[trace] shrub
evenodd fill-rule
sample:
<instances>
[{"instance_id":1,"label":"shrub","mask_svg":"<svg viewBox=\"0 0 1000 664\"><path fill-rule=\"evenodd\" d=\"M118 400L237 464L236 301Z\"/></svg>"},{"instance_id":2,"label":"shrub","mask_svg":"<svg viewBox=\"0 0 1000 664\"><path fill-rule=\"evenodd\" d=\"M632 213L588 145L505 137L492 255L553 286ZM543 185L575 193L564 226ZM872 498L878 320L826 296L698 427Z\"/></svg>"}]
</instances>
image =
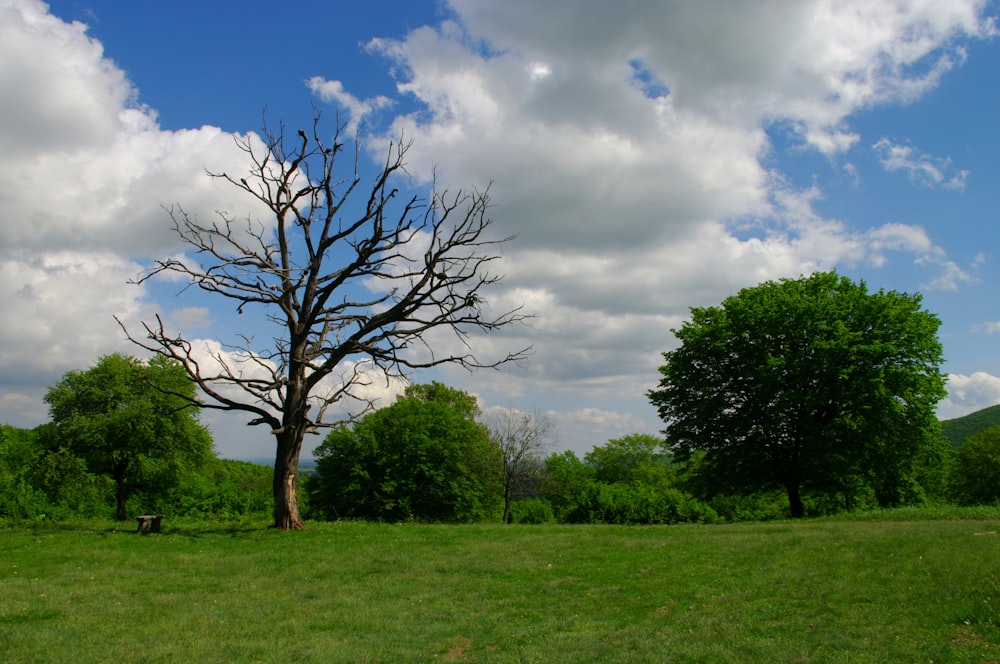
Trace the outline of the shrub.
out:
<instances>
[{"instance_id":1,"label":"shrub","mask_svg":"<svg viewBox=\"0 0 1000 664\"><path fill-rule=\"evenodd\" d=\"M730 522L747 521L763 521L788 518L789 514L788 501L783 492L769 492L767 493L756 493L748 495L719 495L712 497L709 503L719 516L726 521Z\"/></svg>"},{"instance_id":2,"label":"shrub","mask_svg":"<svg viewBox=\"0 0 1000 664\"><path fill-rule=\"evenodd\" d=\"M511 508L511 522L522 524L544 524L555 523L556 519L552 506L547 500L540 498L526 498L512 503Z\"/></svg>"},{"instance_id":3,"label":"shrub","mask_svg":"<svg viewBox=\"0 0 1000 664\"><path fill-rule=\"evenodd\" d=\"M162 495L143 496L143 500L156 511L181 516L209 516L224 519L254 515L269 515L273 508L273 493L272 489L273 469L268 466L235 460L215 459L202 468L183 477L178 485Z\"/></svg>"},{"instance_id":4,"label":"shrub","mask_svg":"<svg viewBox=\"0 0 1000 664\"><path fill-rule=\"evenodd\" d=\"M100 477L89 472L85 461L63 448L41 454L27 472L27 479L36 490L44 495L49 505L49 518L60 519L74 516L85 517L109 517L113 514L114 496L113 482L108 477Z\"/></svg>"},{"instance_id":5,"label":"shrub","mask_svg":"<svg viewBox=\"0 0 1000 664\"><path fill-rule=\"evenodd\" d=\"M663 489L646 485L618 483L611 484L595 482L588 486L581 500L566 516L566 521L572 523L598 523L628 525L662 525L689 522L712 523L718 521L718 516L711 507L676 489L670 488Z\"/></svg>"},{"instance_id":6,"label":"shrub","mask_svg":"<svg viewBox=\"0 0 1000 664\"><path fill-rule=\"evenodd\" d=\"M948 476L948 489L950 497L962 506L994 504L1000 501L1000 426L991 427L969 437L965 443L955 451L955 457Z\"/></svg>"},{"instance_id":7,"label":"shrub","mask_svg":"<svg viewBox=\"0 0 1000 664\"><path fill-rule=\"evenodd\" d=\"M502 506L501 483L486 430L474 420L475 400L463 392L436 383L426 386L411 386L394 404L368 414L350 428L346 426L333 430L316 450L316 475L306 485L311 515L329 519L359 519L376 521L469 522L500 517Z\"/></svg>"}]
</instances>

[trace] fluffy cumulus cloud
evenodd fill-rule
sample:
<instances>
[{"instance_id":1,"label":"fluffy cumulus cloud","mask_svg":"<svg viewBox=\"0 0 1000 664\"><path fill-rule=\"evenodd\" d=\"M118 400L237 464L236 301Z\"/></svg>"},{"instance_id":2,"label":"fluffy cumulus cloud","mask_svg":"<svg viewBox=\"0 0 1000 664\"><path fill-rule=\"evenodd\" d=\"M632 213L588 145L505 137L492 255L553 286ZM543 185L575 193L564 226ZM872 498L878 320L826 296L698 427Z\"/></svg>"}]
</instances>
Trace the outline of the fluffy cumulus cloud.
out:
<instances>
[{"instance_id":1,"label":"fluffy cumulus cloud","mask_svg":"<svg viewBox=\"0 0 1000 664\"><path fill-rule=\"evenodd\" d=\"M368 48L390 59L399 75L399 92L418 104L418 112L397 117L390 130L372 141L377 146L401 132L415 141L410 163L412 174L451 187L492 184L498 229L519 236L505 251L506 286L541 316L529 335L536 351L528 370L547 389L571 386L595 402L619 394L642 398L658 355L671 344L669 332L693 306L713 304L737 289L764 280L846 265L881 266L892 253L906 255L926 274L925 288L953 289L973 279L946 256L922 228L896 222L865 229L816 213L821 187L796 188L770 166L772 132L782 132L801 148L833 159L859 143L851 115L880 104L910 102L934 87L945 73L965 60L961 41L995 34L980 0L950 3L780 0L729 4L724 12L709 3L491 0L451 0L452 20L415 30L401 40L377 39ZM887 168L899 168L921 182L959 189L966 175L946 162L885 142L876 147Z\"/></svg>"},{"instance_id":2,"label":"fluffy cumulus cloud","mask_svg":"<svg viewBox=\"0 0 1000 664\"><path fill-rule=\"evenodd\" d=\"M210 126L178 132L161 131L152 110L136 104L137 94L122 71L104 56L101 44L89 38L83 25L66 23L48 14L46 5L35 0L5 0L0 3L0 88L18 93L0 95L0 148L5 156L0 166L0 200L4 201L0 229L0 301L4 302L0 327L0 391L4 406L0 420L26 425L37 423L39 388L53 383L62 373L109 351L134 351L124 341L114 316L134 324L151 313L145 289L127 283L141 271L143 258L179 250L164 207L182 200L192 214L211 216L216 209L246 209L246 202L234 197L205 174L206 167L237 172L246 166L230 135ZM180 312L180 318L190 318L196 311Z\"/></svg>"},{"instance_id":3,"label":"fluffy cumulus cloud","mask_svg":"<svg viewBox=\"0 0 1000 664\"><path fill-rule=\"evenodd\" d=\"M941 419L949 419L961 416L980 409L1000 404L1000 377L984 372L975 372L970 375L953 374L948 377L947 387L948 397L939 404L938 414Z\"/></svg>"},{"instance_id":4,"label":"fluffy cumulus cloud","mask_svg":"<svg viewBox=\"0 0 1000 664\"><path fill-rule=\"evenodd\" d=\"M501 236L515 235L496 267L507 275L490 304L500 310L517 303L538 316L530 326L470 340L483 359L532 344L531 362L507 372L462 375L454 381L494 404L516 399L529 410L542 395L564 399L555 412L563 437L594 443L635 430L660 429L653 410L632 408L655 383L657 361L691 306L713 305L739 288L765 280L844 265L878 266L894 253L911 257L927 274L928 287L950 288L970 280L924 230L902 220L872 229L817 213L823 184L797 185L775 168L773 137L779 134L799 149L833 160L880 137L861 137L851 123L855 113L878 105L916 100L965 58L961 44L996 32L985 16L985 1L772 0L726 4L635 0L450 0L449 20L367 45L398 74L398 100L358 97L337 80L338 71L320 71L306 83L319 98L345 109L353 130L374 114L392 124L370 140L381 151L388 136L413 139L408 168L415 181L451 189L492 186L494 227ZM228 134L212 126L165 132L125 75L81 25L60 21L38 0L0 0L0 89L19 93L0 95L0 198L4 203L0 228L0 420L29 424L41 390L65 371L103 352L127 349L113 316L133 324L151 315L153 291L126 284L150 257L181 252L163 209L179 202L201 218L219 209L243 215L247 199L205 175L205 168L239 174L247 162ZM964 172L895 138L875 146L883 164L927 186L961 188ZM199 302L177 302L165 320L209 338L222 313ZM952 377L952 401L982 399L995 377Z\"/></svg>"}]
</instances>

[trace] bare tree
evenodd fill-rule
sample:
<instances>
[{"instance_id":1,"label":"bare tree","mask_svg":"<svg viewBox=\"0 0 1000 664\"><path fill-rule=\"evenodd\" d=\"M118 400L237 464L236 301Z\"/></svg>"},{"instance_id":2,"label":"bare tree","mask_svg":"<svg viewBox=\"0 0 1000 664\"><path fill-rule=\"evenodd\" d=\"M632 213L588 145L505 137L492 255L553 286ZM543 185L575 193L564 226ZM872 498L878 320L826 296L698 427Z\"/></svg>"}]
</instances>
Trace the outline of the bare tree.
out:
<instances>
[{"instance_id":1,"label":"bare tree","mask_svg":"<svg viewBox=\"0 0 1000 664\"><path fill-rule=\"evenodd\" d=\"M219 172L209 174L242 190L266 207L273 226L250 218L240 221L223 211L208 225L179 208L169 210L177 232L195 256L157 261L135 280L139 284L157 275L171 273L207 292L236 301L238 314L257 307L278 330L273 343L259 349L248 335L207 362L203 351L165 328L162 318L144 324L144 339L125 332L140 347L179 360L207 398L203 407L248 413L251 425L267 425L277 441L274 474L274 526L286 530L303 528L297 500L298 462L305 435L346 420L329 421L324 417L332 404L354 402L353 417L375 407L363 390L377 375L385 380L405 378L414 370L451 363L470 368L494 367L526 357L527 348L486 363L477 359L468 343L469 330L491 331L525 319L518 309L490 315L481 292L501 279L487 270L501 243L513 238L491 239L488 235L489 190L450 194L432 189L428 201L416 196L404 199L393 185L405 172L406 141L391 142L383 168L368 188L362 185L355 148L351 177L341 178L335 168L344 149L339 127L330 144L320 137L320 115L316 114L310 135L300 130L295 138L264 129L264 147L250 139L237 139L238 147L249 157L249 178ZM457 351L438 355L430 346L430 333L443 329L455 333Z\"/></svg>"},{"instance_id":2,"label":"bare tree","mask_svg":"<svg viewBox=\"0 0 1000 664\"><path fill-rule=\"evenodd\" d=\"M481 416L481 423L486 427L496 455L496 464L502 480L504 501L503 523L511 523L511 506L514 500L523 496L542 466L541 454L550 443L555 431L555 426L551 419L543 415L522 412L512 408L496 408Z\"/></svg>"}]
</instances>

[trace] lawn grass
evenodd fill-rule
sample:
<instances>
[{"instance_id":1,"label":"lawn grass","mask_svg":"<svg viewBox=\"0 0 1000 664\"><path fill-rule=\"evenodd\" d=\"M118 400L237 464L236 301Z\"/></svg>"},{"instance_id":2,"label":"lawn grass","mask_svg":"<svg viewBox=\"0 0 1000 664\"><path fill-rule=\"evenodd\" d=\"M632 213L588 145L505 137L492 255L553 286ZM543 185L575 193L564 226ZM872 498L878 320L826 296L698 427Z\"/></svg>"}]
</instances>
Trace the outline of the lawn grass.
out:
<instances>
[{"instance_id":1,"label":"lawn grass","mask_svg":"<svg viewBox=\"0 0 1000 664\"><path fill-rule=\"evenodd\" d=\"M815 521L707 526L631 527L606 526L398 525L312 522L306 532L280 533L258 524L212 524L165 520L163 534L140 536L103 522L33 528L9 527L0 531L0 661L11 662L832 662L1000 662L1000 518L971 520Z\"/></svg>"}]
</instances>

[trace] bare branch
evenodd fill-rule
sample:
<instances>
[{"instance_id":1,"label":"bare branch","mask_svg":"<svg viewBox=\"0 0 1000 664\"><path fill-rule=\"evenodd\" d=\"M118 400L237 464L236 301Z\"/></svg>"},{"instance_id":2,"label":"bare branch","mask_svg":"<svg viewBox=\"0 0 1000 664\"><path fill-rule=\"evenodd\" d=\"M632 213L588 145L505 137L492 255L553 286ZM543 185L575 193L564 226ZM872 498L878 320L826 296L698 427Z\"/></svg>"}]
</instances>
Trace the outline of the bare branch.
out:
<instances>
[{"instance_id":1,"label":"bare branch","mask_svg":"<svg viewBox=\"0 0 1000 664\"><path fill-rule=\"evenodd\" d=\"M330 143L321 136L318 113L310 133L299 131L291 137L280 124L275 134L264 128L262 145L252 137L236 139L250 166L248 178L223 172L208 174L241 190L268 210L268 220L238 219L221 210L211 222L202 222L179 206L167 210L177 233L190 249L188 256L158 260L134 281L140 284L158 275L180 276L191 286L233 301L239 314L258 311L277 328L272 347L256 347L249 337L221 352L195 347L181 336L168 333L161 319L145 324L141 339L122 327L134 344L180 361L207 399L205 407L247 412L253 424L266 424L275 433L278 445L277 470L284 459L295 467L304 434L337 423L324 420L334 405L348 400L366 411L375 405L365 391L378 373L386 380L407 377L413 370L453 363L473 370L523 360L531 349L518 350L486 361L476 356L469 341L472 331L491 332L526 319L520 308L489 314L485 291L501 280L488 269L499 257L499 246L514 238L492 239L489 235L490 190L452 193L432 189L429 199L403 198L394 184L406 174L405 159L411 145L401 136L389 145L380 173L366 185L360 174L357 147L346 178L338 175L338 158L344 151L339 124ZM451 332L454 349L443 351L433 340L441 332ZM291 471L292 490L297 470Z\"/></svg>"}]
</instances>

